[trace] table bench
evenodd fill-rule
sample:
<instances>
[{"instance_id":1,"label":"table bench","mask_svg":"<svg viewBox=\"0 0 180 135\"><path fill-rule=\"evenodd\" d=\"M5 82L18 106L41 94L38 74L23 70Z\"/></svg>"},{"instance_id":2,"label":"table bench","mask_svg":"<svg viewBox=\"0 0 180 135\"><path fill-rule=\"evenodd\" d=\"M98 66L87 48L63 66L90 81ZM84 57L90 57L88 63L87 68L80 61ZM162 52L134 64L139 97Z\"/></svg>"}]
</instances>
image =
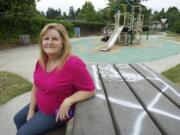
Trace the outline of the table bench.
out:
<instances>
[{"instance_id":1,"label":"table bench","mask_svg":"<svg viewBox=\"0 0 180 135\"><path fill-rule=\"evenodd\" d=\"M96 85L96 92L95 96L85 101L81 102L76 105L76 110L73 122L73 125L68 134L71 135L180 135L180 90L171 82L157 73L142 64L131 64L127 65L119 64L100 64L98 65L92 65L87 67L92 76Z\"/></svg>"},{"instance_id":2,"label":"table bench","mask_svg":"<svg viewBox=\"0 0 180 135\"><path fill-rule=\"evenodd\" d=\"M19 35L20 44L23 45L30 45L31 43L30 39L29 34L23 34Z\"/></svg>"}]
</instances>

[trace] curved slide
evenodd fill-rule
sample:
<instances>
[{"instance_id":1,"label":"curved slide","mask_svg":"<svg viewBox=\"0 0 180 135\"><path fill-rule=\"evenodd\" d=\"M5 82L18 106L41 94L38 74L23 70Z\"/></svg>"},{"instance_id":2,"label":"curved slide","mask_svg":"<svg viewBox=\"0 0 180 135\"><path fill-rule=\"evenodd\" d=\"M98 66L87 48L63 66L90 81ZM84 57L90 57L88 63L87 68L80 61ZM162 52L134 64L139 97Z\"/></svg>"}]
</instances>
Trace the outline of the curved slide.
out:
<instances>
[{"instance_id":1,"label":"curved slide","mask_svg":"<svg viewBox=\"0 0 180 135\"><path fill-rule=\"evenodd\" d=\"M101 49L101 51L107 51L111 49L114 45L122 31L124 27L125 26L121 26L121 27L116 28L112 34L111 35L109 39L104 48Z\"/></svg>"}]
</instances>

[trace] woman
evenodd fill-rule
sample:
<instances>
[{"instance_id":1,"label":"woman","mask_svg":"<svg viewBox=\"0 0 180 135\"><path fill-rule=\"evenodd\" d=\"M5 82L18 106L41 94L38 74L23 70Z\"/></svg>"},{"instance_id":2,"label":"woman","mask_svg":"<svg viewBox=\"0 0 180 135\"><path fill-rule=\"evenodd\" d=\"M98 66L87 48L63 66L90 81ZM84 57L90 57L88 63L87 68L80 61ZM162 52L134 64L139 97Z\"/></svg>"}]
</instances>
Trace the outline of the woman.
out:
<instances>
[{"instance_id":1,"label":"woman","mask_svg":"<svg viewBox=\"0 0 180 135\"><path fill-rule=\"evenodd\" d=\"M15 115L14 119L17 129L17 135L38 135L47 132L51 130L65 125L66 123L72 116L69 116L69 111L73 112L75 103L82 101L93 96L95 87L91 77L86 68L86 66L82 60L78 57L71 54L71 47L67 33L66 29L60 24L52 23L45 26L42 30L40 34L39 42L40 52L41 55L36 64L34 74L34 81L31 93L31 102L21 110Z\"/></svg>"}]
</instances>

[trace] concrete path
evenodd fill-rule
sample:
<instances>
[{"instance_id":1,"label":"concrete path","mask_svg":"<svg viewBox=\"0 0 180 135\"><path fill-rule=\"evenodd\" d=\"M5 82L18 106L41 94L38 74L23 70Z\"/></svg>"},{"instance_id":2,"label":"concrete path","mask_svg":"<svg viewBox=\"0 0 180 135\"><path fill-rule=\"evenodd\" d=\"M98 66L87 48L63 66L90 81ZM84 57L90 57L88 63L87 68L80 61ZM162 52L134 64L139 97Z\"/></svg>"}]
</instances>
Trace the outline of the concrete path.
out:
<instances>
[{"instance_id":1,"label":"concrete path","mask_svg":"<svg viewBox=\"0 0 180 135\"><path fill-rule=\"evenodd\" d=\"M20 75L32 82L33 78L33 73L34 67L36 60L38 57L38 46L36 45L32 45L30 46L26 46L14 48L13 49L3 50L0 51L0 71L9 71ZM8 102L0 106L0 120L1 122L0 127L1 135L15 135L16 130L15 126L13 122L13 117L16 113L19 110L29 102L30 98L30 94L29 92L14 98Z\"/></svg>"},{"instance_id":2,"label":"concrete path","mask_svg":"<svg viewBox=\"0 0 180 135\"><path fill-rule=\"evenodd\" d=\"M9 71L20 75L32 82L33 80L33 74L34 66L39 54L39 49L37 45L30 45L32 46L27 46L19 47L11 49L4 50L0 50L0 71ZM26 93L24 94L14 98L8 102L0 106L0 120L1 122L0 127L1 135L14 135L16 131L15 126L13 123L13 117L16 112L25 105L30 102L29 101L30 97L30 93ZM145 62L145 64L159 73L166 70L171 67L175 66L176 64L180 63L180 54L179 54L163 59L149 62Z\"/></svg>"},{"instance_id":3,"label":"concrete path","mask_svg":"<svg viewBox=\"0 0 180 135\"><path fill-rule=\"evenodd\" d=\"M160 73L167 70L168 69L175 66L180 63L180 54L176 54L176 55L171 56L167 58L162 59L148 62L144 62L145 66L146 65L157 72Z\"/></svg>"}]
</instances>

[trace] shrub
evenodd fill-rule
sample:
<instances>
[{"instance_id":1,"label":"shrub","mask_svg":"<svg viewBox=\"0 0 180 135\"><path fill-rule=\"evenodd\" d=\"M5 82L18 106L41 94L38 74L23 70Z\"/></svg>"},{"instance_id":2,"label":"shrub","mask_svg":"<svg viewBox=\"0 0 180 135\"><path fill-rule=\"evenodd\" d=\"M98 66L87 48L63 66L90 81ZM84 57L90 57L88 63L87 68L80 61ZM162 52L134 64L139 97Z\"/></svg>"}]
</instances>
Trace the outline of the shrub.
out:
<instances>
[{"instance_id":1,"label":"shrub","mask_svg":"<svg viewBox=\"0 0 180 135\"><path fill-rule=\"evenodd\" d=\"M40 31L46 24L51 23L60 23L64 25L67 29L69 33L72 33L73 31L73 24L70 22L66 22L61 20L57 20L41 19L25 19L7 18L2 18L4 19L0 20L0 38L3 39L8 39L9 37L13 38L12 37L18 38L18 35L21 34L29 34L29 35L34 37L35 36L39 36L37 35L41 32Z\"/></svg>"},{"instance_id":2,"label":"shrub","mask_svg":"<svg viewBox=\"0 0 180 135\"><path fill-rule=\"evenodd\" d=\"M175 32L180 34L180 20L179 20L175 22L173 26L173 31L175 31Z\"/></svg>"}]
</instances>

